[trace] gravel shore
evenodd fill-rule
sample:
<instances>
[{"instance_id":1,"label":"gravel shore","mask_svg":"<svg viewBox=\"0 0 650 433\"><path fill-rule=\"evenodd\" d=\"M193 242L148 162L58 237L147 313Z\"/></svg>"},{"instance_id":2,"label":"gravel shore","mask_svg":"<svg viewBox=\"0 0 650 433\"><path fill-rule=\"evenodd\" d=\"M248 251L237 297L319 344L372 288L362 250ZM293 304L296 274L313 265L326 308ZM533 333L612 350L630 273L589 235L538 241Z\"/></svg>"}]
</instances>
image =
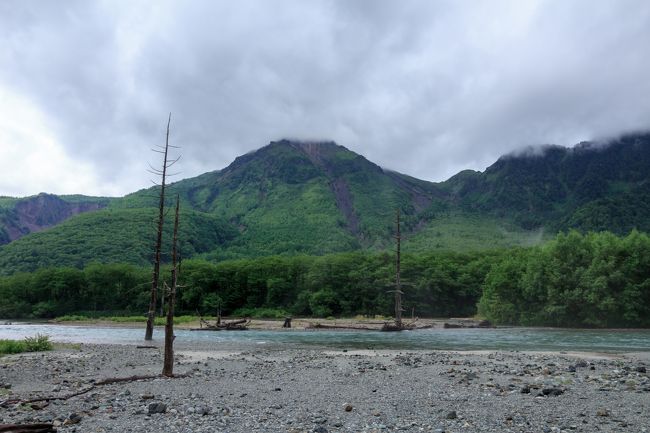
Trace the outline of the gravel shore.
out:
<instances>
[{"instance_id":1,"label":"gravel shore","mask_svg":"<svg viewBox=\"0 0 650 433\"><path fill-rule=\"evenodd\" d=\"M83 394L67 399L31 404L10 404L0 408L0 423L54 422L60 432L389 432L619 432L642 433L650 431L650 383L647 354L626 354L612 355L553 353L410 351L350 351L292 347L267 348L228 346L198 347L178 346L175 373L188 376L169 379L160 378L97 386ZM107 378L161 373L162 349L131 346L86 345L47 352L0 357L0 400L70 395Z\"/></svg>"}]
</instances>

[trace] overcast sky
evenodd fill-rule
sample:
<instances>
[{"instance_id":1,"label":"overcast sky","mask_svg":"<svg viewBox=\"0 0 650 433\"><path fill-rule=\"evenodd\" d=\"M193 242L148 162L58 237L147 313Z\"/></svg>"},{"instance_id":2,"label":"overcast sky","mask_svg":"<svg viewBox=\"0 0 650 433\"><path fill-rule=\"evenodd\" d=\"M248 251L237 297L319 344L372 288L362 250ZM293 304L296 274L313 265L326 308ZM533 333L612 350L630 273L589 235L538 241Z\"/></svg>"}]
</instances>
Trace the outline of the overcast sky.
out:
<instances>
[{"instance_id":1,"label":"overcast sky","mask_svg":"<svg viewBox=\"0 0 650 433\"><path fill-rule=\"evenodd\" d=\"M502 154L536 144L572 145L582 140L605 138L625 132L650 129L650 2L646 0L464 1L291 0L171 1L70 1L2 0L0 4L0 195L23 196L41 192L122 195L150 185L147 163L159 163L149 148L163 143L167 114L172 111L172 144L182 146L181 178L225 167L237 156L280 138L332 139L382 166L424 179L440 181L465 168L483 170Z\"/></svg>"}]
</instances>

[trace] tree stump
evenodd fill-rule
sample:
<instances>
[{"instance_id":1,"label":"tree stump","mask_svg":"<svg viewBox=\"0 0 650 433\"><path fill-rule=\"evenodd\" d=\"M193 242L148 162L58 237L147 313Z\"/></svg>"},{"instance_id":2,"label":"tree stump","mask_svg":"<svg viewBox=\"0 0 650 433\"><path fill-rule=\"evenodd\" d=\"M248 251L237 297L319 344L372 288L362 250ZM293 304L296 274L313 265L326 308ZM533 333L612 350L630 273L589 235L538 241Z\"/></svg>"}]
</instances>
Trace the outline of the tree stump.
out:
<instances>
[{"instance_id":1,"label":"tree stump","mask_svg":"<svg viewBox=\"0 0 650 433\"><path fill-rule=\"evenodd\" d=\"M291 324L292 318L290 317L286 317L282 327L285 328L291 328Z\"/></svg>"}]
</instances>

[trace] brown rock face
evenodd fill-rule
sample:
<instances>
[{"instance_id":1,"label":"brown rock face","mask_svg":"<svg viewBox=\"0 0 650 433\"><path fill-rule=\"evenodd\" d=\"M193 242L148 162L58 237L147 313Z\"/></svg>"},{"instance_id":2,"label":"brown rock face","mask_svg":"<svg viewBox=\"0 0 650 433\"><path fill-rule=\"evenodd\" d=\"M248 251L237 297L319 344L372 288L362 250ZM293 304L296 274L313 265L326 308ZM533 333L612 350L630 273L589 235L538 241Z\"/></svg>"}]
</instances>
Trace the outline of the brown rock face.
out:
<instances>
[{"instance_id":1,"label":"brown rock face","mask_svg":"<svg viewBox=\"0 0 650 433\"><path fill-rule=\"evenodd\" d=\"M80 203L70 203L63 200L56 195L41 193L41 194L23 199L18 202L15 207L7 216L4 221L0 221L0 223L4 223L6 232L10 242L32 232L37 232L55 225L75 215L86 212L97 210L106 206L105 204L96 202Z\"/></svg>"}]
</instances>

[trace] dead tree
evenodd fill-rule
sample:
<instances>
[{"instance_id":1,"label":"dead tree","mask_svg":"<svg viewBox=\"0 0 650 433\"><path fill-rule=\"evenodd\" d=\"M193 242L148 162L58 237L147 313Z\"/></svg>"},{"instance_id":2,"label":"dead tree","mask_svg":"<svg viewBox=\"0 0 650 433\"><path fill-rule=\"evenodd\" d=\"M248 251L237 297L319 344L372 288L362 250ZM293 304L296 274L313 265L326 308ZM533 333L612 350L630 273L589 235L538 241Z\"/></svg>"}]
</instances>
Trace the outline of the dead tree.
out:
<instances>
[{"instance_id":1,"label":"dead tree","mask_svg":"<svg viewBox=\"0 0 650 433\"><path fill-rule=\"evenodd\" d=\"M161 254L165 207L165 193L167 173L168 168L178 161L180 157L170 161L169 158L169 147L176 148L169 145L169 134L170 128L171 112L167 123L165 146L157 146L160 148L152 151L163 154L163 160L162 169L157 169L150 166L150 172L161 176L159 203L159 210L157 224L157 233L154 251L154 265L152 275L150 302L147 318L145 336L145 340L152 340L156 310L157 300L157 293L159 289L159 281Z\"/></svg>"},{"instance_id":2,"label":"dead tree","mask_svg":"<svg viewBox=\"0 0 650 433\"><path fill-rule=\"evenodd\" d=\"M178 277L177 260L178 229L179 221L179 196L177 195L176 201L172 248L172 259L171 282L171 287L167 287L167 314L165 330L164 357L164 361L162 375L169 377L173 376L173 369L174 357L173 342L175 338L173 326L174 313L174 309Z\"/></svg>"},{"instance_id":3,"label":"dead tree","mask_svg":"<svg viewBox=\"0 0 650 433\"><path fill-rule=\"evenodd\" d=\"M395 324L398 328L402 328L402 303L401 296L403 293L401 290L400 271L401 263L401 241L400 218L400 212L397 208L396 219L396 275L395 302Z\"/></svg>"},{"instance_id":4,"label":"dead tree","mask_svg":"<svg viewBox=\"0 0 650 433\"><path fill-rule=\"evenodd\" d=\"M397 208L396 217L396 270L394 295L395 311L395 319L394 324L389 324L387 321L382 328L382 331L400 331L406 329L412 329L414 325L412 324L405 326L402 320L402 295L403 293L401 289L402 285L400 273L401 271L401 240L400 217L400 212Z\"/></svg>"}]
</instances>

